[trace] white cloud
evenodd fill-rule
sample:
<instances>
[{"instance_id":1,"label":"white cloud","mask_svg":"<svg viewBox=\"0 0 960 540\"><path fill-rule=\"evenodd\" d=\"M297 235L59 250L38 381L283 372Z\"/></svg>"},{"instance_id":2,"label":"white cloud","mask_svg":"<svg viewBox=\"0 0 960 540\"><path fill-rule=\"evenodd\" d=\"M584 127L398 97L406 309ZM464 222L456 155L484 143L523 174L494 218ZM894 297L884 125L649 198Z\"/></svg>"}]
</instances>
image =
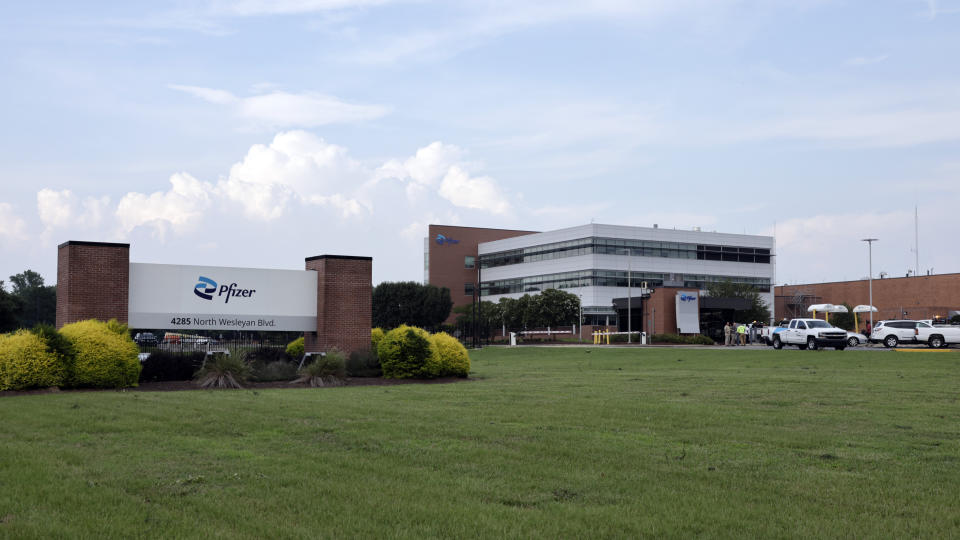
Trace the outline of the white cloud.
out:
<instances>
[{"instance_id":1,"label":"white cloud","mask_svg":"<svg viewBox=\"0 0 960 540\"><path fill-rule=\"evenodd\" d=\"M389 108L379 105L363 105L347 103L334 97L312 92L293 94L277 90L268 93L244 97L238 97L224 90L182 85L168 85L171 89L184 92L214 104L230 107L242 118L273 127L313 127L331 124L359 122L378 118L387 114Z\"/></svg>"},{"instance_id":2,"label":"white cloud","mask_svg":"<svg viewBox=\"0 0 960 540\"><path fill-rule=\"evenodd\" d=\"M214 185L200 181L186 173L177 173L170 177L171 188L166 191L158 191L148 195L132 192L127 194L120 200L115 213L121 232L127 234L137 227L144 226L151 227L157 236L163 240L168 231L180 234L193 230L202 219L205 213L211 206L214 193Z\"/></svg>"},{"instance_id":3,"label":"white cloud","mask_svg":"<svg viewBox=\"0 0 960 540\"><path fill-rule=\"evenodd\" d=\"M218 191L228 198L242 205L247 216L265 220L275 219L281 216L294 197L308 203L335 207L346 217L361 215L365 205L346 194L352 192L365 181L369 173L359 162L350 157L346 148L329 143L310 133L302 131L280 132L269 145L256 144L252 146L243 160L232 166L228 177L218 183Z\"/></svg>"},{"instance_id":4,"label":"white cloud","mask_svg":"<svg viewBox=\"0 0 960 540\"><path fill-rule=\"evenodd\" d=\"M378 169L374 176L374 181L389 178L396 178L409 181L406 187L407 199L413 202L421 200L430 194L436 193L457 207L478 209L500 214L507 212L511 206L496 180L489 177L471 177L467 171L467 165L462 161L463 151L458 147L437 141L417 150L415 154L403 161L397 160L390 160Z\"/></svg>"},{"instance_id":5,"label":"white cloud","mask_svg":"<svg viewBox=\"0 0 960 540\"><path fill-rule=\"evenodd\" d=\"M404 163L404 171L416 182L428 186L436 186L454 164L460 160L463 152L457 147L436 141L425 147L418 149L414 156L407 159Z\"/></svg>"},{"instance_id":6,"label":"white cloud","mask_svg":"<svg viewBox=\"0 0 960 540\"><path fill-rule=\"evenodd\" d=\"M24 220L17 216L14 212L13 206L8 203L0 203L0 239L11 242L24 240L27 238L26 227Z\"/></svg>"},{"instance_id":7,"label":"white cloud","mask_svg":"<svg viewBox=\"0 0 960 540\"><path fill-rule=\"evenodd\" d=\"M510 205L495 180L489 177L470 177L468 173L458 166L452 166L444 177L440 187L439 194L457 206L484 210L498 214L506 213L510 209Z\"/></svg>"},{"instance_id":8,"label":"white cloud","mask_svg":"<svg viewBox=\"0 0 960 540\"><path fill-rule=\"evenodd\" d=\"M290 217L291 211L320 206L324 213L357 223L374 214L378 223L396 223L396 231L402 230L410 215L424 216L423 208L448 210L448 222L457 221L456 209L464 208L502 214L511 208L496 180L486 176L471 176L460 158L464 152L458 147L437 142L418 149L413 156L389 160L379 167L371 167L350 156L348 149L304 131L279 132L268 144L253 144L242 159L231 166L227 175L214 182L204 182L184 172L171 175L169 188L149 193L127 192L111 212L115 222L106 224L119 237L126 237L139 228L146 228L162 241L169 234L181 235L196 230L212 212L229 222L240 208L241 220L274 221ZM68 190L41 189L37 194L39 216L47 230L98 226L109 213L109 197L80 199ZM4 206L0 224L9 223L7 236L22 235L22 221L14 221ZM402 196L408 186L418 186L425 201ZM389 177L395 182L377 183Z\"/></svg>"},{"instance_id":9,"label":"white cloud","mask_svg":"<svg viewBox=\"0 0 960 540\"><path fill-rule=\"evenodd\" d=\"M95 197L89 196L80 200L69 190L56 191L51 189L42 189L37 194L37 203L38 215L45 228L44 234L49 235L54 229L71 228L79 228L88 229L97 227L101 224L110 204L109 196Z\"/></svg>"}]
</instances>

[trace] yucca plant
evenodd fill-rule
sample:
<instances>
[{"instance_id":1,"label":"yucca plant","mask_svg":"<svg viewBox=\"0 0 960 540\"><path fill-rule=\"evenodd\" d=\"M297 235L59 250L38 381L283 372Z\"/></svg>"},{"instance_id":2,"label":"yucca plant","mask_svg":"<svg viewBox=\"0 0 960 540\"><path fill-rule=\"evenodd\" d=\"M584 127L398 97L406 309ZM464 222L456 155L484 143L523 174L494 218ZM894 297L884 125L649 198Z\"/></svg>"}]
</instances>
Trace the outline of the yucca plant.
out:
<instances>
[{"instance_id":1,"label":"yucca plant","mask_svg":"<svg viewBox=\"0 0 960 540\"><path fill-rule=\"evenodd\" d=\"M346 357L344 353L336 349L332 349L324 355L313 356L313 361L301 368L299 372L300 377L291 384L307 384L312 387L338 386L343 384L346 376Z\"/></svg>"},{"instance_id":2,"label":"yucca plant","mask_svg":"<svg viewBox=\"0 0 960 540\"><path fill-rule=\"evenodd\" d=\"M250 368L241 358L222 353L214 353L207 358L202 368L197 372L196 381L203 388L230 388L237 389L242 388L241 383L245 382L250 374Z\"/></svg>"}]
</instances>

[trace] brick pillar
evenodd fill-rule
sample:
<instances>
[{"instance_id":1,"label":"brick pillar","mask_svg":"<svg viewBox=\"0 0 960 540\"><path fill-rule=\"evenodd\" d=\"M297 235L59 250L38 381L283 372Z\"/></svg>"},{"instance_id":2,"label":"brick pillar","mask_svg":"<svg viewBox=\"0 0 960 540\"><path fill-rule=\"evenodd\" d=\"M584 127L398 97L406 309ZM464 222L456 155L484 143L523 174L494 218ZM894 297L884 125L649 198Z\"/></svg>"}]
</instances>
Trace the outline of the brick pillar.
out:
<instances>
[{"instance_id":1,"label":"brick pillar","mask_svg":"<svg viewBox=\"0 0 960 540\"><path fill-rule=\"evenodd\" d=\"M305 352L324 352L333 346L347 352L369 351L372 316L372 257L321 255L305 259L305 269L318 271L317 308L317 332L305 332Z\"/></svg>"},{"instance_id":2,"label":"brick pillar","mask_svg":"<svg viewBox=\"0 0 960 540\"><path fill-rule=\"evenodd\" d=\"M93 318L104 320L114 318L126 324L128 317L129 270L129 244L76 241L68 241L58 246L57 292L56 303L56 324L57 328L76 321Z\"/></svg>"}]
</instances>

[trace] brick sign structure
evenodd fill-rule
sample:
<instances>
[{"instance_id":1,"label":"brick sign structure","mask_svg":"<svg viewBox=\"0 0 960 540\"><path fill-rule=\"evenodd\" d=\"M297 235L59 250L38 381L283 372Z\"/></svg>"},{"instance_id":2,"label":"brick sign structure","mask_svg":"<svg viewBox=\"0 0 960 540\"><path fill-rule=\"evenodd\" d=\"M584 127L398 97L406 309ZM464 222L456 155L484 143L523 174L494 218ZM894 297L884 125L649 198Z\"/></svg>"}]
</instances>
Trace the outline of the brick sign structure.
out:
<instances>
[{"instance_id":1,"label":"brick sign structure","mask_svg":"<svg viewBox=\"0 0 960 540\"><path fill-rule=\"evenodd\" d=\"M69 241L59 245L56 323L58 328L68 323L91 318L106 320L113 318L125 323L135 324L149 319L149 328L184 329L290 330L282 324L299 324L296 330L305 330L305 351L322 352L334 346L348 352L369 351L372 307L372 257L325 255L306 258L304 271L295 271L133 264L129 261L129 244L75 241ZM140 288L151 286L172 287L169 296L185 295L183 301ZM242 278L218 278L220 274L246 276L261 280L259 285L248 287ZM271 319L260 314L263 309L278 316ZM309 302L298 301L297 294L308 295ZM175 272L184 277L173 280L166 274ZM311 297L315 277L316 309ZM296 317L284 316L288 307ZM161 306L151 310L150 304L172 304ZM150 275L149 283L144 283L143 275ZM218 318L217 312L230 313ZM168 320L170 326L160 326Z\"/></svg>"}]
</instances>

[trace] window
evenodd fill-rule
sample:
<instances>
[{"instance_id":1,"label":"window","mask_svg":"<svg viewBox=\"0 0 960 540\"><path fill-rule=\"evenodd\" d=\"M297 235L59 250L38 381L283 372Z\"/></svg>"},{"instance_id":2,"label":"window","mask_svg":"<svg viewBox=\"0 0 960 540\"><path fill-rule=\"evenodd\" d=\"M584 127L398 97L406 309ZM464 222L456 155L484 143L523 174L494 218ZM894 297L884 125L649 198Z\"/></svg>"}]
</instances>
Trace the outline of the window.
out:
<instances>
[{"instance_id":1,"label":"window","mask_svg":"<svg viewBox=\"0 0 960 540\"><path fill-rule=\"evenodd\" d=\"M464 259L464 268L467 269L471 269L475 268L475 257L470 255L466 255Z\"/></svg>"},{"instance_id":2,"label":"window","mask_svg":"<svg viewBox=\"0 0 960 540\"><path fill-rule=\"evenodd\" d=\"M472 283L465 283L464 286L464 294L467 296L471 296L471 298L474 294L474 284Z\"/></svg>"}]
</instances>

